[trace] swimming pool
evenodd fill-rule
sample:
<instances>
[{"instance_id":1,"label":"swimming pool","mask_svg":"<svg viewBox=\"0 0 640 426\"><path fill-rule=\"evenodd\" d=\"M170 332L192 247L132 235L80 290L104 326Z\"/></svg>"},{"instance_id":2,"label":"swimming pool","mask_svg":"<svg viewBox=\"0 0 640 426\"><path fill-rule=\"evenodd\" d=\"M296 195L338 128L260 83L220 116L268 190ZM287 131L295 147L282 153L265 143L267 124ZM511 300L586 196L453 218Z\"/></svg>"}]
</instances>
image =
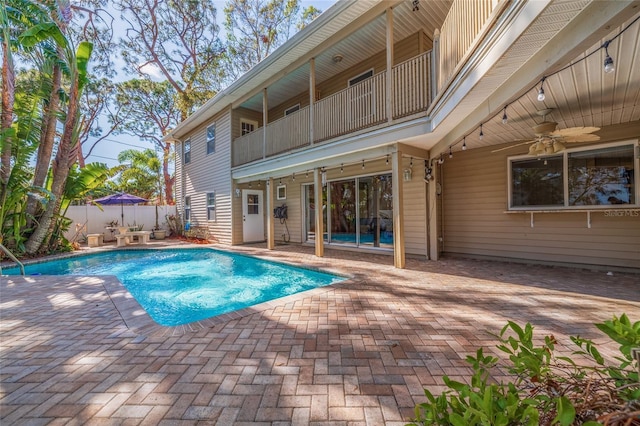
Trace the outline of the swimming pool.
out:
<instances>
[{"instance_id":1,"label":"swimming pool","mask_svg":"<svg viewBox=\"0 0 640 426\"><path fill-rule=\"evenodd\" d=\"M345 278L317 271L305 269L207 248L199 249L134 250L112 251L45 262L25 266L26 275L115 275L156 323L165 326L178 326L247 307L263 302L341 281ZM15 275L20 273L18 268L3 268L2 274Z\"/></svg>"}]
</instances>

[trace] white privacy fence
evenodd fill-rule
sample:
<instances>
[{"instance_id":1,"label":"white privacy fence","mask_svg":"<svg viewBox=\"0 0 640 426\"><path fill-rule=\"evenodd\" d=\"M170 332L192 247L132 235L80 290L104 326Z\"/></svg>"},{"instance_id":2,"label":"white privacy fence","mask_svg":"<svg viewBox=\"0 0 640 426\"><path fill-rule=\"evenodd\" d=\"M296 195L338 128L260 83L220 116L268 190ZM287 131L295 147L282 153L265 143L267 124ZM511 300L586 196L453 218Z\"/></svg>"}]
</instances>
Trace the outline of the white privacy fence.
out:
<instances>
[{"instance_id":1,"label":"white privacy fence","mask_svg":"<svg viewBox=\"0 0 640 426\"><path fill-rule=\"evenodd\" d=\"M84 206L70 206L66 213L66 217L70 218L73 222L64 236L68 239L72 239L76 233L76 230L82 228L80 235L81 239L83 235L90 234L104 234L106 240L112 240L115 233L108 229L110 223L117 221L117 226L121 226L124 222L124 226L142 226L144 230L150 231L155 227L156 221L156 206L138 205L103 205L102 210L94 205L86 205ZM165 205L157 206L158 222L161 229L169 230L166 218L167 216L176 214L176 206Z\"/></svg>"}]
</instances>

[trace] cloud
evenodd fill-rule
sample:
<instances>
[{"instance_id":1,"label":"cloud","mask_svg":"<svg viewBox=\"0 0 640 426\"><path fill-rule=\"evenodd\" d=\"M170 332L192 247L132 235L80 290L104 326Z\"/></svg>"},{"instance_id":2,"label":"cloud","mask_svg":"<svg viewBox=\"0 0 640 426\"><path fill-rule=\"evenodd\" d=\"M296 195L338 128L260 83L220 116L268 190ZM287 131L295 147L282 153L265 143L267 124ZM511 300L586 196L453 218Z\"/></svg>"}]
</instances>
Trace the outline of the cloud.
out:
<instances>
[{"instance_id":1,"label":"cloud","mask_svg":"<svg viewBox=\"0 0 640 426\"><path fill-rule=\"evenodd\" d=\"M157 81L163 81L165 78L161 71L158 67L153 64L147 64L145 65L139 69L142 73L150 77L152 80Z\"/></svg>"}]
</instances>

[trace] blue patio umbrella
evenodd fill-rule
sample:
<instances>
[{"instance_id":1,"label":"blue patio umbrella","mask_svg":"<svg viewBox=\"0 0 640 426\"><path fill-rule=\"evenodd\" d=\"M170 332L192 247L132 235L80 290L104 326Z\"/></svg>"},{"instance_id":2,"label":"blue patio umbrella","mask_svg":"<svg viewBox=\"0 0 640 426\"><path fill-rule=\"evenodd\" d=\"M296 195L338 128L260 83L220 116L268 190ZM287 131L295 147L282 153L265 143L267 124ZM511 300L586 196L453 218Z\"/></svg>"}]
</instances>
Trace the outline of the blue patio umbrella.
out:
<instances>
[{"instance_id":1,"label":"blue patio umbrella","mask_svg":"<svg viewBox=\"0 0 640 426\"><path fill-rule=\"evenodd\" d=\"M148 202L148 200L134 195L122 192L103 197L92 201L96 204L107 205L121 205L121 210L122 226L124 226L124 204L136 204L141 203Z\"/></svg>"}]
</instances>

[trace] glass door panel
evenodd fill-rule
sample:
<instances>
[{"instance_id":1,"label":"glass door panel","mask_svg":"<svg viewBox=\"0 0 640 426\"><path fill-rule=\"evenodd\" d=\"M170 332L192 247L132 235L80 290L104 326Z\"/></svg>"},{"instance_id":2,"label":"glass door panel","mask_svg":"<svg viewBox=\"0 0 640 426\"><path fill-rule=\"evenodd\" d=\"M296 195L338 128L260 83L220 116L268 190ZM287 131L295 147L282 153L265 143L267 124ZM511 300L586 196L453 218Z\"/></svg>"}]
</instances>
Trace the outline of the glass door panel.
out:
<instances>
[{"instance_id":1,"label":"glass door panel","mask_svg":"<svg viewBox=\"0 0 640 426\"><path fill-rule=\"evenodd\" d=\"M332 243L356 245L356 194L355 179L329 183L330 209L330 224L329 222Z\"/></svg>"},{"instance_id":2,"label":"glass door panel","mask_svg":"<svg viewBox=\"0 0 640 426\"><path fill-rule=\"evenodd\" d=\"M316 211L316 207L314 185L304 185L305 207L305 220L304 224L305 228L306 241L315 241L316 231L315 217ZM323 235L325 242L327 239L327 233L326 200L325 202L326 195L326 191L323 191L323 201L322 205L323 219L323 227L324 225Z\"/></svg>"}]
</instances>

